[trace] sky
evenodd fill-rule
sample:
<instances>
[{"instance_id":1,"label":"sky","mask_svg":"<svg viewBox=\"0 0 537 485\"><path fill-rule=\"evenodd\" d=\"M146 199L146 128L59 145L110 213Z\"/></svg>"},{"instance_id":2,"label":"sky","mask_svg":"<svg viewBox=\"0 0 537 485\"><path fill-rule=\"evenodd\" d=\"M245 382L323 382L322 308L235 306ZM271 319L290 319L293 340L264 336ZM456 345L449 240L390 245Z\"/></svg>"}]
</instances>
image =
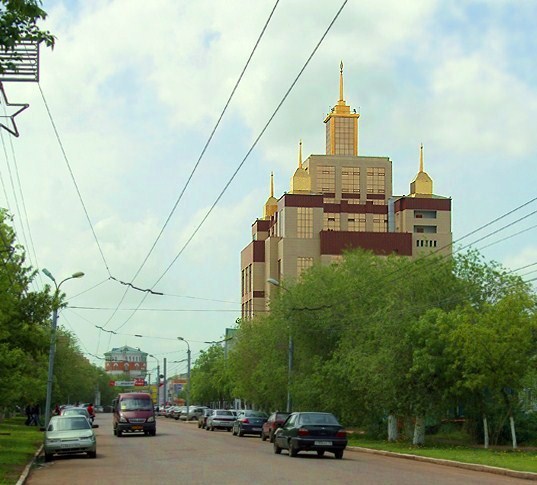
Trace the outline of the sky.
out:
<instances>
[{"instance_id":1,"label":"sky","mask_svg":"<svg viewBox=\"0 0 537 485\"><path fill-rule=\"evenodd\" d=\"M19 241L27 247L32 266L49 270L59 281L80 270L85 276L62 284L69 306L60 313L59 324L77 336L81 349L94 364L103 365L103 353L122 344L138 348L168 362L168 375L185 372L186 344L176 337L188 340L194 359L214 341L219 341L240 315L240 251L251 241L251 225L262 213L273 171L277 198L286 191L297 164L298 142L302 139L304 156L324 153L324 117L339 97L339 61L344 63L345 100L359 111L359 153L370 156L389 156L393 164L393 194L405 195L418 169L420 143L424 143L425 169L433 179L435 194L452 197L452 223L455 248L474 242L486 259L498 261L511 271L537 262L536 201L458 243L465 235L537 197L535 123L537 116L537 71L535 67L537 2L498 0L350 0L275 116L207 218L209 210L251 148L342 4L339 0L281 0L215 134L183 194L179 197L275 4L275 0L180 1L176 0L43 0L48 16L44 26L58 38L54 49L40 48L40 83L3 83L9 103L30 103L30 107L15 118L21 136L17 139L2 129L0 206L11 210ZM149 294L127 288L109 277L164 294ZM171 213L169 221L143 268L137 273ZM33 284L37 290L49 281L42 273ZM509 227L480 241L505 224ZM533 266L517 272L523 275L537 268Z\"/></svg>"}]
</instances>

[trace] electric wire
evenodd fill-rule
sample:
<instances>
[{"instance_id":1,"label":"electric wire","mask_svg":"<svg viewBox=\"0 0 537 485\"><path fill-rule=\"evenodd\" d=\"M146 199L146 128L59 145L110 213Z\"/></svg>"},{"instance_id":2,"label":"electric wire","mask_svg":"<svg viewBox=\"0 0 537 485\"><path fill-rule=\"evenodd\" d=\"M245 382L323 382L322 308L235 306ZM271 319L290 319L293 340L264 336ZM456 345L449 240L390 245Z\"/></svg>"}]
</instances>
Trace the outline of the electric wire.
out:
<instances>
[{"instance_id":1,"label":"electric wire","mask_svg":"<svg viewBox=\"0 0 537 485\"><path fill-rule=\"evenodd\" d=\"M22 203L23 211L27 227L30 244L30 249L32 252L38 276L42 287L44 286L43 280L41 274L40 267L35 249L31 228L29 221L25 200L19 173L17 159L13 142L12 137L9 137L9 141L11 149L13 163L15 170L16 177L21 199Z\"/></svg>"},{"instance_id":2,"label":"electric wire","mask_svg":"<svg viewBox=\"0 0 537 485\"><path fill-rule=\"evenodd\" d=\"M125 299L130 287L139 290L139 288L133 286L133 284L148 260L166 228L191 181L202 159L205 154L224 115L239 85L268 26L279 2L279 0L276 1L250 54L229 96L225 105L218 118L216 123L199 156L187 180L167 217L165 222L147 254L132 278L130 283L119 282L127 286L115 309L106 321L103 327L107 326L116 314L119 308ZM146 290L146 296L152 289Z\"/></svg>"},{"instance_id":3,"label":"electric wire","mask_svg":"<svg viewBox=\"0 0 537 485\"><path fill-rule=\"evenodd\" d=\"M191 235L178 253L162 274L151 287L152 289L161 281L184 251L198 232L223 196L257 144L266 131L287 98L307 67L341 13L348 0L344 0L340 7L311 53L279 103L253 143L218 196ZM137 310L134 310L131 314L116 330L121 328L128 323ZM137 308L141 306L149 294L146 293L140 301Z\"/></svg>"},{"instance_id":4,"label":"electric wire","mask_svg":"<svg viewBox=\"0 0 537 485\"><path fill-rule=\"evenodd\" d=\"M182 189L165 221L165 222L142 263L131 280L132 284L145 265L175 212L178 205L182 199L185 192L189 185L217 130L244 75L266 31L280 0L276 0L270 13L237 80L204 146Z\"/></svg>"},{"instance_id":5,"label":"electric wire","mask_svg":"<svg viewBox=\"0 0 537 485\"><path fill-rule=\"evenodd\" d=\"M307 67L336 21L348 1L344 0L342 4L335 15L313 50L277 106L248 151L231 176L218 196L191 235L178 253L162 274L153 285L152 288L156 286L168 272L188 246L199 230L203 225L233 181L240 170L268 128Z\"/></svg>"},{"instance_id":6,"label":"electric wire","mask_svg":"<svg viewBox=\"0 0 537 485\"><path fill-rule=\"evenodd\" d=\"M85 204L83 198L67 155L51 112L40 83L38 82L38 87L44 104L55 135L68 170L82 207L93 236L98 248L101 257L109 277L113 276L112 275L100 243L98 239L92 222Z\"/></svg>"},{"instance_id":7,"label":"electric wire","mask_svg":"<svg viewBox=\"0 0 537 485\"><path fill-rule=\"evenodd\" d=\"M105 278L105 279L93 286L87 289L68 298L66 301L69 301L75 298L92 290L100 286L106 282L110 280L110 278Z\"/></svg>"}]
</instances>

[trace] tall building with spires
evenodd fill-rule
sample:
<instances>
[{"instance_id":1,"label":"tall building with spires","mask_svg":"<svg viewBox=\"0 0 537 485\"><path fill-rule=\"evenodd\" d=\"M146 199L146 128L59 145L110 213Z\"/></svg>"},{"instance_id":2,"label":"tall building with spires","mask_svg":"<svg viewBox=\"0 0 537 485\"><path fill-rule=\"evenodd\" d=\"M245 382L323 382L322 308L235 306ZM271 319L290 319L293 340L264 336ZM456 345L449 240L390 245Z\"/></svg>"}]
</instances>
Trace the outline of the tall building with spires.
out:
<instances>
[{"instance_id":1,"label":"tall building with spires","mask_svg":"<svg viewBox=\"0 0 537 485\"><path fill-rule=\"evenodd\" d=\"M276 288L266 280L288 281L298 279L303 271L315 264L329 264L340 259L345 249L362 248L371 251L380 256L394 253L402 256L415 257L434 251L445 254L451 253L451 198L433 194L433 180L424 170L423 144L419 152L419 171L410 184L410 194L396 197L392 192L392 162L389 157L359 156L358 129L359 114L345 103L343 84L343 63L340 64L339 99L324 120L326 131L326 155L309 155L306 160L302 160L302 141L299 145L298 165L290 182L290 189L278 199L274 196L274 176L270 176L270 194L263 208L263 217L252 224L252 241L241 251L242 318L249 318L268 309L271 293Z\"/></svg>"}]
</instances>

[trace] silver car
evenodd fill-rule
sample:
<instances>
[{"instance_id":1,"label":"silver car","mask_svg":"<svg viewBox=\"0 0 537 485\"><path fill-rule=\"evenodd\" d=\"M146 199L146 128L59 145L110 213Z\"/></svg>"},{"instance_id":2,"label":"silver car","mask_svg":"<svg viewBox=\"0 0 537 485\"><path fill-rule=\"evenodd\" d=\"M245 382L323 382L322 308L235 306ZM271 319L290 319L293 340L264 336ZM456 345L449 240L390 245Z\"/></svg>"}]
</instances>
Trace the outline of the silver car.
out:
<instances>
[{"instance_id":1,"label":"silver car","mask_svg":"<svg viewBox=\"0 0 537 485\"><path fill-rule=\"evenodd\" d=\"M96 458L96 438L92 427L98 427L98 425L92 425L87 418L81 415L70 415L66 416L53 416L50 420L49 424L45 432L44 445L45 461L51 461L54 454L71 454L86 453L91 458Z\"/></svg>"},{"instance_id":2,"label":"silver car","mask_svg":"<svg viewBox=\"0 0 537 485\"><path fill-rule=\"evenodd\" d=\"M234 422L236 417L232 411L228 410L223 410L213 410L211 415L208 416L206 424L206 429L209 431L213 431L216 429L224 429L227 431L231 431Z\"/></svg>"}]
</instances>

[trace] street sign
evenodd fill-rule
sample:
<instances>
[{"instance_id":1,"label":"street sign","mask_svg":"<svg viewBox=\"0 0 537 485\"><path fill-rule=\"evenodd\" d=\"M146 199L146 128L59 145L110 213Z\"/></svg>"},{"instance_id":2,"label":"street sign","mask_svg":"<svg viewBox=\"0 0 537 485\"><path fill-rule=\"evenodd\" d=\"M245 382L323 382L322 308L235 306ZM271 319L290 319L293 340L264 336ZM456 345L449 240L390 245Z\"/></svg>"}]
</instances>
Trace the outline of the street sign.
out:
<instances>
[{"instance_id":1,"label":"street sign","mask_svg":"<svg viewBox=\"0 0 537 485\"><path fill-rule=\"evenodd\" d=\"M129 381L109 381L109 386L114 387L141 387L146 385L146 382L144 378L136 378L136 379Z\"/></svg>"}]
</instances>

